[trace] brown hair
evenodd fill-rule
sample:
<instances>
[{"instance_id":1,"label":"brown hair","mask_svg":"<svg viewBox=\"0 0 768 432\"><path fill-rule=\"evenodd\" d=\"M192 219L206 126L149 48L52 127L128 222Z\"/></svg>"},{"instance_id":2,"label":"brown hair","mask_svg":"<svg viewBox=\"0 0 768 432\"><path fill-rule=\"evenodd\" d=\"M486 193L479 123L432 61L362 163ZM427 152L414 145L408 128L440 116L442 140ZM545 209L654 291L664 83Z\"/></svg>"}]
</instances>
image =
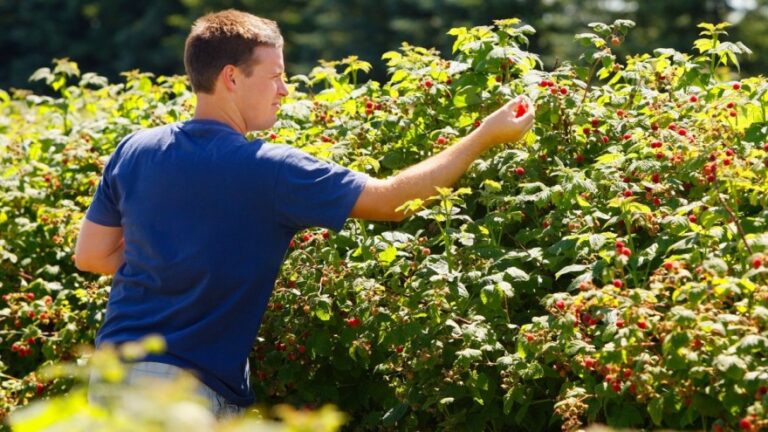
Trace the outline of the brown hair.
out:
<instances>
[{"instance_id":1,"label":"brown hair","mask_svg":"<svg viewBox=\"0 0 768 432\"><path fill-rule=\"evenodd\" d=\"M213 93L217 76L227 64L242 67L246 75L251 74L251 68L256 64L253 60L253 50L259 46L281 47L284 43L276 22L232 9L205 15L194 22L185 43L184 62L186 71L194 91L204 93Z\"/></svg>"}]
</instances>

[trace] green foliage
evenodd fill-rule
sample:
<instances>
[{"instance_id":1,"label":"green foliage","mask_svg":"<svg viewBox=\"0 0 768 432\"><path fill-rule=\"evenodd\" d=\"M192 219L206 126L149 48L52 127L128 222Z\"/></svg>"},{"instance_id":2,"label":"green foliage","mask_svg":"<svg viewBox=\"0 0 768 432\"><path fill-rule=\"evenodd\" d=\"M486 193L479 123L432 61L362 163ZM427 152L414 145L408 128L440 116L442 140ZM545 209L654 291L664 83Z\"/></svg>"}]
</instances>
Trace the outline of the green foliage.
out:
<instances>
[{"instance_id":1,"label":"green foliage","mask_svg":"<svg viewBox=\"0 0 768 432\"><path fill-rule=\"evenodd\" d=\"M359 79L370 66L356 57L321 63L306 75L295 75L277 124L261 138L290 145L379 177L388 176L444 148L476 128L483 117L515 95L526 94L536 102L536 126L519 144L499 146L473 165L456 189L438 190L432 200L403 204L414 215L400 224L350 221L339 234L315 229L298 234L283 267L252 356L258 401L298 406L332 403L348 414L354 429L573 430L593 422L619 427L734 430L742 420L765 426L768 383L766 348L768 317L768 146L768 84L764 78L739 79L726 70L746 49L724 42L723 26L708 26L696 55L665 48L622 59L614 50L632 37L632 22L594 23L590 33L577 35L583 56L546 73L526 45L534 29L510 19L491 26L454 29L454 57L445 60L437 51L407 44L384 55L390 78L386 83ZM194 101L182 78L128 72L125 84L111 84L60 59L52 70L39 70L34 77L56 87L56 97L0 92L0 289L4 294L0 312L0 371L5 378L0 408L6 412L37 397L37 366L76 356L75 345L90 342L103 311L109 279L76 273L70 261L74 238L104 162L119 139L131 130L188 118ZM56 379L39 391L44 395L65 392L70 384Z\"/></svg>"},{"instance_id":2,"label":"green foliage","mask_svg":"<svg viewBox=\"0 0 768 432\"><path fill-rule=\"evenodd\" d=\"M53 430L164 431L237 431L330 432L337 431L344 422L344 416L331 406L312 412L306 410L300 411L286 405L276 406L271 414L254 409L239 417L217 420L205 405L207 401L195 394L194 390L197 382L192 375L181 375L171 381L139 381L130 385L120 383L126 371L119 358L138 357L148 352L161 352L164 348L164 341L161 337L151 336L143 340L123 345L119 351L109 347L86 355L90 360L90 368L71 363L60 364L42 369L41 374L47 379L75 376L86 383L92 371L103 379L91 383L91 391L95 386L102 400L102 405L89 404L86 393L89 389L84 386L77 387L67 395L34 402L12 413L10 423L14 430L20 432L32 432ZM279 418L282 422L271 421L268 417Z\"/></svg>"}]
</instances>

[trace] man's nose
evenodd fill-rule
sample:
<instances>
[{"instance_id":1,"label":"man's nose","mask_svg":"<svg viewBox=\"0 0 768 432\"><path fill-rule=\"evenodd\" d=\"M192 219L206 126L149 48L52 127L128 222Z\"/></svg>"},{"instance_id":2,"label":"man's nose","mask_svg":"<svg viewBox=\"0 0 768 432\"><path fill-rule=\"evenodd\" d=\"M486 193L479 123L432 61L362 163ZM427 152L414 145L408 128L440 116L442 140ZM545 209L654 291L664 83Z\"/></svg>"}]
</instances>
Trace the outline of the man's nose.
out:
<instances>
[{"instance_id":1,"label":"man's nose","mask_svg":"<svg viewBox=\"0 0 768 432\"><path fill-rule=\"evenodd\" d=\"M282 97L284 97L288 95L289 91L286 82L281 80L280 87L278 90L278 94Z\"/></svg>"}]
</instances>

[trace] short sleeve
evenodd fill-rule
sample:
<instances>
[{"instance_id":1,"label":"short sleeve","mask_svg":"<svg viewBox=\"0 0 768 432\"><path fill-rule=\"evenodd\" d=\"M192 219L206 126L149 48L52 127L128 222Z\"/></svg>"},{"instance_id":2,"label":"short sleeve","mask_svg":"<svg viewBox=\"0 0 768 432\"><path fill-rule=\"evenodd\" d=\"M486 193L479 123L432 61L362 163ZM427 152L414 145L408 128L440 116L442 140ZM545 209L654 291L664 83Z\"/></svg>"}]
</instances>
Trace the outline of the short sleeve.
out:
<instances>
[{"instance_id":1,"label":"short sleeve","mask_svg":"<svg viewBox=\"0 0 768 432\"><path fill-rule=\"evenodd\" d=\"M294 148L289 148L278 173L275 189L275 215L277 222L297 230L315 226L325 227L337 231L341 229L364 187L368 179L367 175L349 169L334 163L322 161L306 153Z\"/></svg>"},{"instance_id":2,"label":"short sleeve","mask_svg":"<svg viewBox=\"0 0 768 432\"><path fill-rule=\"evenodd\" d=\"M112 173L116 164L117 156L117 152L112 154L105 168L93 199L86 213L86 219L100 225L112 227L117 227L121 226L121 214L118 207L119 199L117 192L117 187L114 183Z\"/></svg>"}]
</instances>

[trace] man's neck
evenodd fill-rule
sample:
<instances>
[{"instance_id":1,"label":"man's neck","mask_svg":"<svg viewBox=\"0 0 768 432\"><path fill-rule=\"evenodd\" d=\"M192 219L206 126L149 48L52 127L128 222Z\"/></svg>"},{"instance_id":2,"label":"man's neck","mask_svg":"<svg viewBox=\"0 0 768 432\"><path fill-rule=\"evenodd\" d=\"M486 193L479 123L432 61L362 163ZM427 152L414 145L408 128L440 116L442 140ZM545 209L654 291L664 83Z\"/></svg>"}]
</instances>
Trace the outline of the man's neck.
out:
<instances>
[{"instance_id":1,"label":"man's neck","mask_svg":"<svg viewBox=\"0 0 768 432\"><path fill-rule=\"evenodd\" d=\"M231 109L227 101L217 100L217 96L197 93L197 103L193 118L200 120L215 120L226 124L244 135L247 133L244 120L237 112L237 110Z\"/></svg>"}]
</instances>

